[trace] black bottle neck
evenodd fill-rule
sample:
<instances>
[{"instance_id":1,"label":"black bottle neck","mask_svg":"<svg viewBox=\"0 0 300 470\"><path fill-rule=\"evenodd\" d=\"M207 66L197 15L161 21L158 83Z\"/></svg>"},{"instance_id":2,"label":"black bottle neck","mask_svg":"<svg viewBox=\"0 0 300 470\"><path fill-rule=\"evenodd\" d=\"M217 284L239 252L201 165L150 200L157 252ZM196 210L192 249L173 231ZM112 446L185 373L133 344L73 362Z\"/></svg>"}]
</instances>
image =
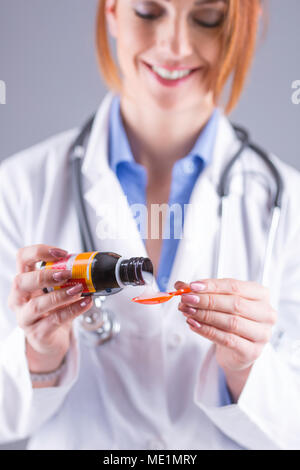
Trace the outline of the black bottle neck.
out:
<instances>
[{"instance_id":1,"label":"black bottle neck","mask_svg":"<svg viewBox=\"0 0 300 470\"><path fill-rule=\"evenodd\" d=\"M137 257L132 258L128 259L121 258L120 260L118 272L119 276L119 279L123 285L145 285L146 283L145 278L144 280L143 272L149 273L153 275L153 264L149 258Z\"/></svg>"}]
</instances>

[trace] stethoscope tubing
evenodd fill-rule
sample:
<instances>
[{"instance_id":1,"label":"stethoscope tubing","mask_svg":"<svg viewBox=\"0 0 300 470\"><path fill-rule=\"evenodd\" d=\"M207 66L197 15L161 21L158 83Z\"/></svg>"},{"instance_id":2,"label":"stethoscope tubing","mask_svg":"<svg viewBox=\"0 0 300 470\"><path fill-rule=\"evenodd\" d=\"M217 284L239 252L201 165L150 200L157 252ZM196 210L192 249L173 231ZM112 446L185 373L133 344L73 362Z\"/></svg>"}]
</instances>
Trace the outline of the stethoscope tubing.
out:
<instances>
[{"instance_id":1,"label":"stethoscope tubing","mask_svg":"<svg viewBox=\"0 0 300 470\"><path fill-rule=\"evenodd\" d=\"M96 251L95 248L86 210L83 197L83 191L81 173L81 168L83 159L86 152L86 147L84 144L90 133L95 117L94 114L87 122L82 129L80 133L72 145L70 151L72 178L72 193L77 213L82 243L83 252L89 252Z\"/></svg>"}]
</instances>

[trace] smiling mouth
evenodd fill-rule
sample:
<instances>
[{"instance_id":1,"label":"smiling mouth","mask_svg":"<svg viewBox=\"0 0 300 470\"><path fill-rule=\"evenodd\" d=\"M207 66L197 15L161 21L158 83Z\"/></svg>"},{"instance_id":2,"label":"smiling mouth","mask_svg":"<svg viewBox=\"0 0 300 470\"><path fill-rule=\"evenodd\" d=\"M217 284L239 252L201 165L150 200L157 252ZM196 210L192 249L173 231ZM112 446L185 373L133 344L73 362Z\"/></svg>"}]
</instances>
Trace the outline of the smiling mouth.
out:
<instances>
[{"instance_id":1,"label":"smiling mouth","mask_svg":"<svg viewBox=\"0 0 300 470\"><path fill-rule=\"evenodd\" d=\"M164 67L154 66L149 64L145 62L143 62L145 66L147 66L150 71L154 73L157 78L159 78L164 81L172 83L173 81L174 85L177 82L182 81L186 79L192 75L192 74L200 69L200 67L191 69L177 69L171 70Z\"/></svg>"}]
</instances>

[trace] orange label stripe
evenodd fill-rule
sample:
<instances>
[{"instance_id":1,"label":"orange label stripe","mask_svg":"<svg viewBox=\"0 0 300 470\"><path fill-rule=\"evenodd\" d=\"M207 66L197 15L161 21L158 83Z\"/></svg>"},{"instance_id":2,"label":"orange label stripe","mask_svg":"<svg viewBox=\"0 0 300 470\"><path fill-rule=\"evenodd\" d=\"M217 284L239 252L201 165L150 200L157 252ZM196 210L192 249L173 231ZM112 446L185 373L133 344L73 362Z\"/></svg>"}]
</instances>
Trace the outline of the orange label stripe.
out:
<instances>
[{"instance_id":1,"label":"orange label stripe","mask_svg":"<svg viewBox=\"0 0 300 470\"><path fill-rule=\"evenodd\" d=\"M72 269L72 278L85 279L87 288L89 292L96 292L96 291L92 282L91 273L92 260L96 256L97 252L88 253L82 253L76 256Z\"/></svg>"},{"instance_id":2,"label":"orange label stripe","mask_svg":"<svg viewBox=\"0 0 300 470\"><path fill-rule=\"evenodd\" d=\"M68 280L64 285L60 286L55 286L53 290L57 290L66 287L75 285L80 281L84 288L83 293L89 293L87 292L95 293L96 290L92 282L92 262L94 258L98 252L96 251L94 252L89 252L81 253L77 255L70 255L63 260L55 262L47 262L44 269L71 269L72 275L72 279Z\"/></svg>"}]
</instances>

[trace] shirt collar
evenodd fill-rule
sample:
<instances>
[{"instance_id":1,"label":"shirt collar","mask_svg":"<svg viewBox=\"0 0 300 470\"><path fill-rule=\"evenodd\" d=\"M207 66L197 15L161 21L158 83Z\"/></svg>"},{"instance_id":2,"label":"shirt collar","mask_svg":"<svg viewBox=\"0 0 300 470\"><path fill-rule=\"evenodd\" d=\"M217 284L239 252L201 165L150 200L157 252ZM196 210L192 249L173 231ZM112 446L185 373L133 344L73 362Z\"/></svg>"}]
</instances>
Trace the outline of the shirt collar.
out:
<instances>
[{"instance_id":1,"label":"shirt collar","mask_svg":"<svg viewBox=\"0 0 300 470\"><path fill-rule=\"evenodd\" d=\"M204 161L205 165L209 164L212 158L213 150L216 136L217 132L220 113L219 108L215 108L211 116L198 137L192 149L186 157L197 157Z\"/></svg>"},{"instance_id":2,"label":"shirt collar","mask_svg":"<svg viewBox=\"0 0 300 470\"><path fill-rule=\"evenodd\" d=\"M123 124L120 109L120 96L116 95L112 101L110 112L109 139L109 156L111 169L115 172L118 166L121 162L136 163L133 157L129 142ZM207 164L211 161L219 120L220 114L219 108L215 108L210 118L202 130L192 149L184 159L193 159L197 157Z\"/></svg>"}]
</instances>

